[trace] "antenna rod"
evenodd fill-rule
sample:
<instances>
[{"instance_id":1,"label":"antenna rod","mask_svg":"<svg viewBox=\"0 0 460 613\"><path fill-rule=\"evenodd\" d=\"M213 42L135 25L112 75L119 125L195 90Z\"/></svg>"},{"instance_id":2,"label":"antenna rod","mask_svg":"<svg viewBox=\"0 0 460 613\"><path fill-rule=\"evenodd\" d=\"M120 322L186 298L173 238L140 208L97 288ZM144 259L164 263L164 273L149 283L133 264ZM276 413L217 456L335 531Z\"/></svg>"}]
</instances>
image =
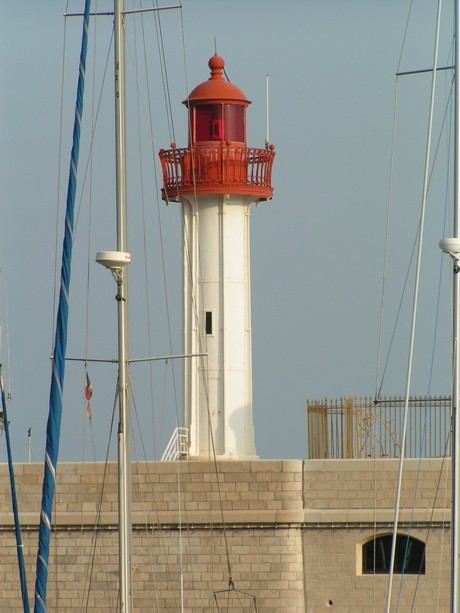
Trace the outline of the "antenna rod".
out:
<instances>
[{"instance_id":1,"label":"antenna rod","mask_svg":"<svg viewBox=\"0 0 460 613\"><path fill-rule=\"evenodd\" d=\"M266 132L265 147L268 148L269 146L269 76L270 75L266 74Z\"/></svg>"},{"instance_id":2,"label":"antenna rod","mask_svg":"<svg viewBox=\"0 0 460 613\"><path fill-rule=\"evenodd\" d=\"M30 464L31 460L31 427L29 427L28 432L28 461Z\"/></svg>"}]
</instances>

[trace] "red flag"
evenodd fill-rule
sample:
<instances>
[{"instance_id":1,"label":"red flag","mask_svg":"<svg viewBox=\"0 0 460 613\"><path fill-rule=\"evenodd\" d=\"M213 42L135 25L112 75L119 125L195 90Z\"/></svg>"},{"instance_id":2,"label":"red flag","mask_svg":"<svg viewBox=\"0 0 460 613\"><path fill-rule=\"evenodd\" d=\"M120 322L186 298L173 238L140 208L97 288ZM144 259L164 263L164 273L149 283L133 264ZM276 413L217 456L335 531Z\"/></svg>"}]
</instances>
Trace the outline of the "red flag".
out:
<instances>
[{"instance_id":1,"label":"red flag","mask_svg":"<svg viewBox=\"0 0 460 613\"><path fill-rule=\"evenodd\" d=\"M86 378L85 393L85 397L88 401L91 399L92 395L92 389L89 377L88 372L86 372Z\"/></svg>"},{"instance_id":2,"label":"red flag","mask_svg":"<svg viewBox=\"0 0 460 613\"><path fill-rule=\"evenodd\" d=\"M91 425L92 419L92 412L90 404L90 400L92 396L92 389L91 384L87 370L85 373L86 375L85 396L86 400L88 401L87 403L86 412L89 419Z\"/></svg>"}]
</instances>

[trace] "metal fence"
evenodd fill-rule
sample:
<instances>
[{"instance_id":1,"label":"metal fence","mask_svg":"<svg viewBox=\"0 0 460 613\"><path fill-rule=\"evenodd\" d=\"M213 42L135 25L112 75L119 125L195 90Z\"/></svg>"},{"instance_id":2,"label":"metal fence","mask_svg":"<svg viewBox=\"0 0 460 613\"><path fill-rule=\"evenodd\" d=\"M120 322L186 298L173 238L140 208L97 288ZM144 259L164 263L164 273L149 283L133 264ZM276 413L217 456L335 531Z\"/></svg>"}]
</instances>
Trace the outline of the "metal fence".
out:
<instances>
[{"instance_id":1,"label":"metal fence","mask_svg":"<svg viewBox=\"0 0 460 613\"><path fill-rule=\"evenodd\" d=\"M404 415L405 399L400 397L375 399L345 397L338 400L307 401L308 455L309 459L336 459L400 457ZM450 454L451 397L410 397L408 404L408 417L406 435L405 457L441 457L445 454Z\"/></svg>"}]
</instances>

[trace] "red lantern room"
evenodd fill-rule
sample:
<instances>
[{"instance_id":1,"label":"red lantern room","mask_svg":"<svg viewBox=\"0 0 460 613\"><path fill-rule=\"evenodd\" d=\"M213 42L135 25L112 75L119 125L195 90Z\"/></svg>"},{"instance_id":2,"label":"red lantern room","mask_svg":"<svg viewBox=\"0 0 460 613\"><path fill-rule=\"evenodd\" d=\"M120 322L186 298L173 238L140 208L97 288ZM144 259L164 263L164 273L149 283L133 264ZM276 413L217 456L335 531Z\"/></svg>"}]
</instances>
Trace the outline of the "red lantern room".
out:
<instances>
[{"instance_id":1,"label":"red lantern room","mask_svg":"<svg viewBox=\"0 0 460 613\"><path fill-rule=\"evenodd\" d=\"M263 149L247 148L246 143L246 109L250 102L239 88L224 78L224 60L216 54L209 60L210 78L196 87L184 103L188 107L190 120L189 145L188 149L178 149L173 143L170 150L160 150L160 157L162 165L164 185L162 196L164 200L180 201L180 196L193 193L238 194L252 196L254 201L270 200L274 191L271 186L271 172L274 155L274 145Z\"/></svg>"},{"instance_id":2,"label":"red lantern room","mask_svg":"<svg viewBox=\"0 0 460 613\"><path fill-rule=\"evenodd\" d=\"M193 144L208 144L223 141L242 144L246 144L246 108L250 103L241 90L223 78L224 60L216 54L209 61L209 67L211 71L211 78L195 88L184 103L189 109L191 131L189 141L189 146Z\"/></svg>"}]
</instances>

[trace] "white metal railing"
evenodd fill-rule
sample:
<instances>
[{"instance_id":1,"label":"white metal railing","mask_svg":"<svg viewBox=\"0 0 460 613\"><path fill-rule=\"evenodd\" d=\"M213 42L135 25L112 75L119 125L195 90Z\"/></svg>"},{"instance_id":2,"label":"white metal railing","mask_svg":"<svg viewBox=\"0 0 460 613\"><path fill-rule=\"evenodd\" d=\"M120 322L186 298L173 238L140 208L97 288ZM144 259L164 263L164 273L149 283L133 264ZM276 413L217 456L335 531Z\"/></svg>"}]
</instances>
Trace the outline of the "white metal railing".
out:
<instances>
[{"instance_id":1,"label":"white metal railing","mask_svg":"<svg viewBox=\"0 0 460 613\"><path fill-rule=\"evenodd\" d=\"M186 458L188 454L189 436L189 432L187 428L181 427L176 427L161 458L161 461L173 461Z\"/></svg>"}]
</instances>

